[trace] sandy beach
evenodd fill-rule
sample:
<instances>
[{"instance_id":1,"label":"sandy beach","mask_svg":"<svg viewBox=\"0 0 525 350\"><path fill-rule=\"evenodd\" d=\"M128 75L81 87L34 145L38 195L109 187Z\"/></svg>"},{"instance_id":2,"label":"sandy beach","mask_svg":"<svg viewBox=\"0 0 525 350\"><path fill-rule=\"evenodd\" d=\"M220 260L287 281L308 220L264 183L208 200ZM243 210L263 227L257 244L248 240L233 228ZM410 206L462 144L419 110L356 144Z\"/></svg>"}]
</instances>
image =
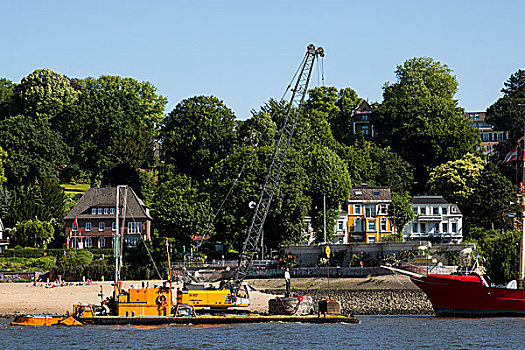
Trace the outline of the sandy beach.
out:
<instances>
[{"instance_id":1,"label":"sandy beach","mask_svg":"<svg viewBox=\"0 0 525 350\"><path fill-rule=\"evenodd\" d=\"M62 314L67 311L72 311L72 305L80 302L84 304L101 303L101 291L104 298L110 296L113 290L111 282L94 282L88 285L75 284L71 286L59 286L51 288L47 288L40 284L34 287L33 283L0 283L0 315L29 314ZM251 293L252 297L252 304L248 310L259 312L267 312L268 299L275 296L255 291ZM127 289L132 285L141 286L142 281L125 281L122 288ZM149 281L150 285L161 284L159 281Z\"/></svg>"},{"instance_id":2,"label":"sandy beach","mask_svg":"<svg viewBox=\"0 0 525 350\"><path fill-rule=\"evenodd\" d=\"M102 293L104 298L110 296L113 290L111 282L102 282L98 281L85 286L75 283L71 286L59 286L52 288L45 288L42 283L35 286L31 283L0 283L0 314L7 315L34 313L62 314L72 310L72 304L81 302L85 304L100 303L101 299L100 294ZM292 280L292 289L343 289L347 290L378 289L417 289L406 276L380 276L372 278L331 279L329 282L326 278L304 278ZM276 295L266 294L256 291L252 291L252 304L247 310L258 312L267 312L268 300ZM284 279L256 279L247 281L257 289L284 289ZM126 289L133 285L140 286L142 281L124 281L122 286ZM161 281L149 281L150 285L161 284Z\"/></svg>"}]
</instances>

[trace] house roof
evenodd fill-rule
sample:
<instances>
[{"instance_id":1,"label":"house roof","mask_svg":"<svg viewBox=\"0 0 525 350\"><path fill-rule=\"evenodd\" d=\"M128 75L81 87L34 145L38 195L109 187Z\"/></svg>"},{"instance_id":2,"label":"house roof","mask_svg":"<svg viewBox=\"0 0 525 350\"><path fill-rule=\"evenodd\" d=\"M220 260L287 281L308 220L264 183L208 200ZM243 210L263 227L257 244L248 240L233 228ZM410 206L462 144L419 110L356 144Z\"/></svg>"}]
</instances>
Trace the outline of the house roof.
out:
<instances>
[{"instance_id":1,"label":"house roof","mask_svg":"<svg viewBox=\"0 0 525 350\"><path fill-rule=\"evenodd\" d=\"M87 218L92 218L91 208L110 208L116 206L116 187L105 187L103 188L89 188L67 215L63 218L66 220L73 220L76 214L78 219ZM126 190L125 188L120 190L119 197L119 206L123 207L126 204L126 209L125 213L126 217L137 219L146 219L153 220L145 204L136 194L130 186Z\"/></svg>"},{"instance_id":2,"label":"house roof","mask_svg":"<svg viewBox=\"0 0 525 350\"><path fill-rule=\"evenodd\" d=\"M391 201L391 191L390 187L386 186L377 186L373 187L365 186L358 186L353 188L352 188L349 199L352 200L384 200Z\"/></svg>"},{"instance_id":3,"label":"house roof","mask_svg":"<svg viewBox=\"0 0 525 350\"><path fill-rule=\"evenodd\" d=\"M411 203L416 204L450 204L441 196L414 196Z\"/></svg>"}]
</instances>

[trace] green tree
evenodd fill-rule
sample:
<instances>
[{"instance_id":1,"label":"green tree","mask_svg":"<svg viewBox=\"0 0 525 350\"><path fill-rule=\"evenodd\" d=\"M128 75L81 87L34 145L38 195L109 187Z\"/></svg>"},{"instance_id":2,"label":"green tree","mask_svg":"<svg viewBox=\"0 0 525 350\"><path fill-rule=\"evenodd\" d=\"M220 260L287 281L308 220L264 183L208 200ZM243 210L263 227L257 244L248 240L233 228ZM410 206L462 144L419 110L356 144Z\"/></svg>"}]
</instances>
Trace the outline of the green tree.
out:
<instances>
[{"instance_id":1,"label":"green tree","mask_svg":"<svg viewBox=\"0 0 525 350\"><path fill-rule=\"evenodd\" d=\"M495 130L510 130L511 134L511 140L515 141L523 136L523 132L525 123L525 70L520 69L509 77L501 91L504 95L487 109L487 122L494 126ZM502 158L506 154L501 154Z\"/></svg>"},{"instance_id":2,"label":"green tree","mask_svg":"<svg viewBox=\"0 0 525 350\"><path fill-rule=\"evenodd\" d=\"M16 114L15 109L14 92L16 85L9 80L4 78L0 78L0 120L12 115Z\"/></svg>"},{"instance_id":3,"label":"green tree","mask_svg":"<svg viewBox=\"0 0 525 350\"><path fill-rule=\"evenodd\" d=\"M15 228L10 231L10 236L14 244L23 246L39 248L45 248L52 239L54 234L54 227L49 223L36 220L27 220L16 224Z\"/></svg>"},{"instance_id":4,"label":"green tree","mask_svg":"<svg viewBox=\"0 0 525 350\"><path fill-rule=\"evenodd\" d=\"M412 221L414 217L413 207L411 201L411 197L408 192L402 193L396 192L392 192L392 204L389 208L389 215L394 217L395 229L397 238L403 237L403 232L406 225Z\"/></svg>"},{"instance_id":5,"label":"green tree","mask_svg":"<svg viewBox=\"0 0 525 350\"><path fill-rule=\"evenodd\" d=\"M319 233L323 233L324 217L323 211L324 207L323 199L326 201L327 213L327 237L330 238L336 220L340 203L344 203L349 197L351 186L351 182L349 174L345 164L337 154L326 147L318 146L313 146L305 156L303 167L308 175L308 185L306 193L312 200L312 204L313 208L311 212L312 222L314 230ZM320 243L323 239L322 234L316 238Z\"/></svg>"},{"instance_id":6,"label":"green tree","mask_svg":"<svg viewBox=\"0 0 525 350\"><path fill-rule=\"evenodd\" d=\"M46 68L37 70L22 79L21 83L16 86L16 97L18 113L33 116L41 116L49 118L60 118L70 105L75 102L78 92L72 87L69 79L61 74Z\"/></svg>"},{"instance_id":7,"label":"green tree","mask_svg":"<svg viewBox=\"0 0 525 350\"><path fill-rule=\"evenodd\" d=\"M469 153L460 159L454 161L450 161L435 168L430 172L429 180L427 185L431 193L445 197L446 199L455 203L462 204L466 198L472 196L475 190L475 186L482 174L485 162L479 156Z\"/></svg>"},{"instance_id":8,"label":"green tree","mask_svg":"<svg viewBox=\"0 0 525 350\"><path fill-rule=\"evenodd\" d=\"M273 152L273 147L259 147L250 158L251 149L247 148L238 149L225 159L218 163L213 167L207 188L210 193L214 208L219 208L224 200L224 205L218 213L215 224L217 234L216 239L237 249L242 247L253 212L249 204L258 201L262 183L266 177ZM311 204L310 200L304 193L307 183L307 176L303 167L300 155L291 149L283 166L280 178L264 227L264 242L266 246L277 247L284 242L293 243L298 243L302 238L304 226L303 219L308 213ZM240 172L244 166L244 172ZM232 193L227 197L228 192Z\"/></svg>"},{"instance_id":9,"label":"green tree","mask_svg":"<svg viewBox=\"0 0 525 350\"><path fill-rule=\"evenodd\" d=\"M57 183L45 178L37 179L35 184L24 186L26 185L19 186L9 193L8 202L9 209L7 218L12 226L18 222L29 220L38 220L53 223L56 229L62 228L62 222L65 214L66 202L66 197L61 186Z\"/></svg>"},{"instance_id":10,"label":"green tree","mask_svg":"<svg viewBox=\"0 0 525 350\"><path fill-rule=\"evenodd\" d=\"M478 133L470 124L463 114L463 109L457 106L457 101L453 97L457 90L457 83L455 78L448 67L430 58L423 57L408 60L395 71L397 82L393 84L385 84L383 91L383 103L375 110L372 118L381 142L399 154L415 168L415 179L417 183L416 191L422 191L427 180L430 169L451 160L457 160L467 153L475 151L480 142Z\"/></svg>"},{"instance_id":11,"label":"green tree","mask_svg":"<svg viewBox=\"0 0 525 350\"><path fill-rule=\"evenodd\" d=\"M5 161L7 157L7 152L3 150L1 146L0 147L0 188L2 187L3 183L5 183L7 180L5 176Z\"/></svg>"},{"instance_id":12,"label":"green tree","mask_svg":"<svg viewBox=\"0 0 525 350\"><path fill-rule=\"evenodd\" d=\"M516 231L501 232L494 230L489 230L476 228L472 230L473 235L478 239L475 242L483 257L487 275L491 281L496 284L504 284L518 277L519 265L519 252L520 232Z\"/></svg>"},{"instance_id":13,"label":"green tree","mask_svg":"<svg viewBox=\"0 0 525 350\"><path fill-rule=\"evenodd\" d=\"M48 121L41 118L35 118L19 115L0 120L0 147L7 151L8 155L5 162L5 173L7 177L7 185L11 188L24 184L30 184L35 182L37 178L45 177L54 180L58 179L58 169L63 169L68 163L68 156L70 149L63 141L60 134L52 130Z\"/></svg>"},{"instance_id":14,"label":"green tree","mask_svg":"<svg viewBox=\"0 0 525 350\"><path fill-rule=\"evenodd\" d=\"M268 112L261 111L254 114L251 118L244 121L239 121L239 125L237 135L238 142L241 147L260 146L258 147L269 146L274 147L276 140L279 135L279 131L276 124Z\"/></svg>"},{"instance_id":15,"label":"green tree","mask_svg":"<svg viewBox=\"0 0 525 350\"><path fill-rule=\"evenodd\" d=\"M235 117L233 112L220 100L212 96L196 96L182 101L170 112L165 121L162 132L164 155L166 163L174 165L177 171L199 181L206 180L209 176L210 168L219 161L225 158L232 150L235 144L235 133L234 129Z\"/></svg>"},{"instance_id":16,"label":"green tree","mask_svg":"<svg viewBox=\"0 0 525 350\"><path fill-rule=\"evenodd\" d=\"M408 191L412 188L413 182L413 167L406 161L390 149L390 147L381 147L371 141L361 140L356 141L352 146L343 146L339 147L337 152L346 163L353 183L358 184L365 183L372 185L388 186L395 192L400 192Z\"/></svg>"},{"instance_id":17,"label":"green tree","mask_svg":"<svg viewBox=\"0 0 525 350\"><path fill-rule=\"evenodd\" d=\"M156 230L161 237L167 237L174 238L178 246L184 245L189 247L192 242L192 236L207 233L212 234L214 229L210 225L210 218L212 214L208 195L199 191L194 185L191 179L184 175L175 175L171 173L167 173L162 176L158 185L155 189L153 197L150 205L152 214L155 220L155 226Z\"/></svg>"},{"instance_id":18,"label":"green tree","mask_svg":"<svg viewBox=\"0 0 525 350\"><path fill-rule=\"evenodd\" d=\"M158 94L156 88L148 82L139 82L132 78L124 78L116 76L102 76L97 79L91 77L77 82L82 92L79 96L78 102L71 107L68 117L59 127L65 136L68 144L74 147L75 151L74 159L77 164L76 169L81 169L87 171L94 186L103 172L120 165L126 165L132 168L136 168L153 162L153 141L158 137L164 116L164 107L167 102L166 98Z\"/></svg>"},{"instance_id":19,"label":"green tree","mask_svg":"<svg viewBox=\"0 0 525 350\"><path fill-rule=\"evenodd\" d=\"M352 123L352 111L363 101L352 88L345 88L338 91L336 87L317 87L310 90L306 106L308 110L315 110L326 113L328 117L327 119L335 139L340 142L349 145L355 140L355 136L353 132Z\"/></svg>"},{"instance_id":20,"label":"green tree","mask_svg":"<svg viewBox=\"0 0 525 350\"><path fill-rule=\"evenodd\" d=\"M476 226L490 228L496 226L502 228L506 226L505 215L512 210L511 204L515 199L513 187L509 180L504 177L492 163L486 163L479 157L472 154L468 154L456 161L450 161L437 167L431 171L428 187L430 192L443 197L450 201L458 204L465 218L464 228L467 234L470 227Z\"/></svg>"}]
</instances>

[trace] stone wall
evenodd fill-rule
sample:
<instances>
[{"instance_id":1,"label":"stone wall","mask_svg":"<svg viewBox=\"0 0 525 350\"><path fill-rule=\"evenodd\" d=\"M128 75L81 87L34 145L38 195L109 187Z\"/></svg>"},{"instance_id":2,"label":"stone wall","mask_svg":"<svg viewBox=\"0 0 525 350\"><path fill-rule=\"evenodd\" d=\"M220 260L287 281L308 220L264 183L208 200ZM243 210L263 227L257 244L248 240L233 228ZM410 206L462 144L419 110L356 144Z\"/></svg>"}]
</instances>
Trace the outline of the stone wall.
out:
<instances>
[{"instance_id":1,"label":"stone wall","mask_svg":"<svg viewBox=\"0 0 525 350\"><path fill-rule=\"evenodd\" d=\"M293 291L293 295L304 295L310 293L314 300L315 310L317 312L318 301L324 299L329 298L341 301L342 314L363 315L433 315L434 313L430 302L424 293L419 290L398 289L372 290L309 290ZM265 293L278 294L284 294L284 290L261 290Z\"/></svg>"}]
</instances>

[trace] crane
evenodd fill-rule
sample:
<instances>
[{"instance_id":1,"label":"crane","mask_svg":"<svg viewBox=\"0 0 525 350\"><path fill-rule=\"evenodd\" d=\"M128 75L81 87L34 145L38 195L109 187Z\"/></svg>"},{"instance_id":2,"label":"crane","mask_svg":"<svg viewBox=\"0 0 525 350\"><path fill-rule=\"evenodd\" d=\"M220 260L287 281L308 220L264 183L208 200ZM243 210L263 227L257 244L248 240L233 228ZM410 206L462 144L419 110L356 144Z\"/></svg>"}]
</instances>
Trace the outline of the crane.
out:
<instances>
[{"instance_id":1,"label":"crane","mask_svg":"<svg viewBox=\"0 0 525 350\"><path fill-rule=\"evenodd\" d=\"M230 288L233 296L236 296L252 262L257 248L274 193L278 184L281 171L293 136L295 127L307 92L309 83L315 60L319 56L324 58L324 49L321 47L316 48L313 44L309 44L300 71L292 91L292 95L278 141L276 145L270 165L256 205L249 229L240 254L236 270L231 280Z\"/></svg>"},{"instance_id":2,"label":"crane","mask_svg":"<svg viewBox=\"0 0 525 350\"><path fill-rule=\"evenodd\" d=\"M206 289L194 288L189 284L182 290L178 292L177 299L178 304L190 304L198 308L205 307L224 309L233 306L250 306L249 292L244 280L251 265L258 246L263 228L271 203L274 194L278 184L281 172L294 132L298 117L305 98L316 58L324 56L324 48L309 44L304 58L298 70L298 74L291 90L292 94L278 141L276 145L258 201L255 206L248 232L238 259L237 267L232 277L218 289Z\"/></svg>"}]
</instances>

